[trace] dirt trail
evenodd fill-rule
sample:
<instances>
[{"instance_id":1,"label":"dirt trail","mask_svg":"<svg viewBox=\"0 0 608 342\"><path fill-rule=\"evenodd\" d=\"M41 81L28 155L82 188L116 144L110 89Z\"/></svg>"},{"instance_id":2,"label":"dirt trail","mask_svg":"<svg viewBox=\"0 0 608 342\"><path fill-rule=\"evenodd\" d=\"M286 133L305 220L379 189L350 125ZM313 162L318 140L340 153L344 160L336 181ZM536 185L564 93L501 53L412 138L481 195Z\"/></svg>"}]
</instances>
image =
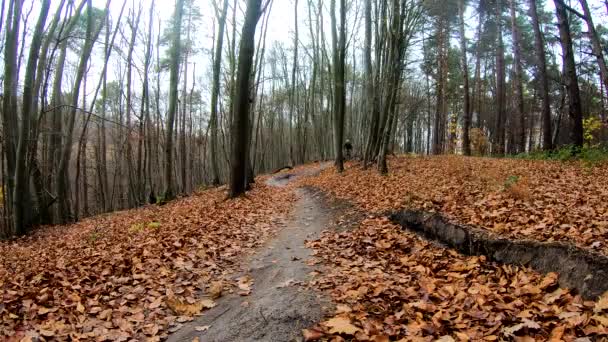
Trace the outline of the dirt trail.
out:
<instances>
[{"instance_id":1,"label":"dirt trail","mask_svg":"<svg viewBox=\"0 0 608 342\"><path fill-rule=\"evenodd\" d=\"M253 279L252 293L248 296L228 295L219 299L216 307L206 312L198 319L186 325L168 338L168 341L191 341L196 337L205 342L220 341L301 341L301 329L312 326L322 319L323 313L330 304L329 300L306 286L308 280L313 269L305 263L310 256L311 251L305 247L305 241L315 239L328 225L333 215L324 203L320 194L308 189L297 189L298 199L291 217L275 239L268 243L249 259L248 265L243 273L237 276L250 275ZM318 169L279 175L269 180L268 184L275 186L283 186L299 177L315 174L329 165L323 163ZM210 327L204 333L195 329L206 326Z\"/></svg>"}]
</instances>

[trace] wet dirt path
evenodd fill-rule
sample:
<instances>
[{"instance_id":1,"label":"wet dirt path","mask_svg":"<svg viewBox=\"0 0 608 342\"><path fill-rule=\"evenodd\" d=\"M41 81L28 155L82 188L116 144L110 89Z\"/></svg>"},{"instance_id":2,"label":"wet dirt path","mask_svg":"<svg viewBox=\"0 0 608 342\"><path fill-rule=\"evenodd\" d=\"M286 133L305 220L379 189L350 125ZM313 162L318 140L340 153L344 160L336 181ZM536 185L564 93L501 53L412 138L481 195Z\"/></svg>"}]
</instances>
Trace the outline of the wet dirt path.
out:
<instances>
[{"instance_id":1,"label":"wet dirt path","mask_svg":"<svg viewBox=\"0 0 608 342\"><path fill-rule=\"evenodd\" d=\"M309 327L320 321L331 304L329 300L307 286L313 268L305 263L311 257L311 251L305 247L305 242L317 238L328 225L334 216L324 203L320 194L308 189L297 189L298 200L291 215L275 239L269 242L250 258L244 273L236 276L247 275L254 279L250 294L246 296L235 294L228 295L217 300L218 305L170 336L167 341L196 341L197 336L200 342L239 341L302 341L302 329ZM269 180L268 185L283 186L302 176L311 175L328 166L322 165L316 170L278 176Z\"/></svg>"}]
</instances>

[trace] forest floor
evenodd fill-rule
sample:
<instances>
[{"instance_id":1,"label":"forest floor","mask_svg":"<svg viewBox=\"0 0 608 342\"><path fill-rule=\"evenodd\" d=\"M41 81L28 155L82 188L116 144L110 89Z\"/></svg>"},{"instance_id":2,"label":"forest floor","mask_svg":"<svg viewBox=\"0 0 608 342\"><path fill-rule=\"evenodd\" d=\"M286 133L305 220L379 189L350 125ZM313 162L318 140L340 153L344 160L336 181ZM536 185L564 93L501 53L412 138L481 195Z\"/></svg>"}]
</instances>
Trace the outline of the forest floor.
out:
<instances>
[{"instance_id":1,"label":"forest floor","mask_svg":"<svg viewBox=\"0 0 608 342\"><path fill-rule=\"evenodd\" d=\"M406 208L440 213L454 223L471 225L510 240L560 241L601 258L608 254L608 165L480 158L399 156L389 159L390 174L384 177L353 162L340 175L326 164L307 165L273 176L260 177L252 192L237 200L225 201L225 188L207 190L160 207L154 206L91 218L74 225L44 228L29 237L0 243L0 336L27 341L36 337L46 340L130 340L210 341L251 340L274 341L396 341L512 340L593 341L608 338L608 294L586 301L573 290L559 287L557 273L541 273L527 266L498 263L483 255L466 256L438 242L426 239L389 220L389 214Z\"/></svg>"}]
</instances>

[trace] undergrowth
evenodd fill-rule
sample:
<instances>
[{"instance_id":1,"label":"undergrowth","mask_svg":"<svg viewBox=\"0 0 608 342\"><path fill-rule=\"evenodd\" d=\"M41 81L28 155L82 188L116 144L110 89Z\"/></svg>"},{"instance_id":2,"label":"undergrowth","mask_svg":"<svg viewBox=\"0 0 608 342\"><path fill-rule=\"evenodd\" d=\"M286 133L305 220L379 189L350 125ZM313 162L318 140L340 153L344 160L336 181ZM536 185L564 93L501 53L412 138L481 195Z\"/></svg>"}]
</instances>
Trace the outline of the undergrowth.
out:
<instances>
[{"instance_id":1,"label":"undergrowth","mask_svg":"<svg viewBox=\"0 0 608 342\"><path fill-rule=\"evenodd\" d=\"M549 151L534 151L530 153L524 153L516 155L515 158L534 160L546 160L569 161L580 161L587 166L594 166L608 161L608 147L604 146L585 146L581 148L578 148L572 145L568 145L558 149Z\"/></svg>"}]
</instances>

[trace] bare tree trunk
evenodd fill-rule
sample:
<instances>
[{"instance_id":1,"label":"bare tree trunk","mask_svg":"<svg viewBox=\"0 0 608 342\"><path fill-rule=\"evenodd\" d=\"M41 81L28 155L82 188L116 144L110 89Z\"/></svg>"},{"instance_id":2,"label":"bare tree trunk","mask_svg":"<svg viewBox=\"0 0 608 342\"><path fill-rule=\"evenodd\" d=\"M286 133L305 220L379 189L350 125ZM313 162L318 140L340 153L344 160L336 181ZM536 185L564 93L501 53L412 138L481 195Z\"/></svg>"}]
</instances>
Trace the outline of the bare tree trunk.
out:
<instances>
[{"instance_id":1,"label":"bare tree trunk","mask_svg":"<svg viewBox=\"0 0 608 342\"><path fill-rule=\"evenodd\" d=\"M17 59L17 51L22 3L20 0L11 0L8 7L7 24L5 36L4 67L4 79L2 103L4 146L7 164L6 174L5 172L8 198L5 198L5 204L8 211L7 215L12 215L13 191L15 187L16 154L18 138L17 117L17 84L18 74L16 69ZM8 227L4 234L7 237L16 234L15 227Z\"/></svg>"},{"instance_id":2,"label":"bare tree trunk","mask_svg":"<svg viewBox=\"0 0 608 342\"><path fill-rule=\"evenodd\" d=\"M289 122L289 151L290 165L295 165L294 154L294 134L293 127L294 113L297 109L297 85L296 76L298 69L298 22L297 24L298 16L298 0L295 0L294 9L295 31L293 47L294 49L293 63L291 79L290 109Z\"/></svg>"},{"instance_id":3,"label":"bare tree trunk","mask_svg":"<svg viewBox=\"0 0 608 342\"><path fill-rule=\"evenodd\" d=\"M139 26L142 11L141 4L137 10L137 14L135 13L136 9L132 7L131 19L129 23L131 34L127 56L127 75L126 98L126 133L127 137L126 144L126 153L124 156L125 163L127 166L127 173L129 192L128 190L129 207L135 207L139 201L138 197L136 184L139 180L133 175L134 170L132 146L130 140L132 134L131 119L133 107L132 98L132 80L133 54Z\"/></svg>"},{"instance_id":4,"label":"bare tree trunk","mask_svg":"<svg viewBox=\"0 0 608 342\"><path fill-rule=\"evenodd\" d=\"M35 76L40 50L42 44L43 32L50 6L50 0L44 0L41 5L40 14L33 34L25 75L23 86L22 107L22 121L16 153L15 187L13 191L13 216L13 222L15 233L19 235L26 233L28 227L31 222L26 222L26 212L32 213L29 185L29 171L26 162L29 141L30 125L30 119L32 115L35 100L34 89Z\"/></svg>"},{"instance_id":5,"label":"bare tree trunk","mask_svg":"<svg viewBox=\"0 0 608 342\"><path fill-rule=\"evenodd\" d=\"M481 126L481 102L482 98L481 89L481 62L482 48L480 42L482 41L484 17L483 2L485 0L481 0L478 9L479 15L477 31L477 45L476 52L475 75L475 83L473 93L473 106L475 106L476 118L474 122L474 127L479 129Z\"/></svg>"},{"instance_id":6,"label":"bare tree trunk","mask_svg":"<svg viewBox=\"0 0 608 342\"><path fill-rule=\"evenodd\" d=\"M536 63L538 75L537 74L540 95L542 103L542 108L541 112L542 120L543 144L542 143L543 150L547 151L553 149L552 140L551 113L549 91L549 86L547 74L545 47L544 41L539 22L536 4L536 0L529 0L529 12L532 19L532 24L535 37Z\"/></svg>"},{"instance_id":7,"label":"bare tree trunk","mask_svg":"<svg viewBox=\"0 0 608 342\"><path fill-rule=\"evenodd\" d=\"M232 198L238 197L245 192L247 185L247 170L249 162L249 153L248 149L249 141L249 113L250 107L249 90L255 45L254 41L256 28L261 12L261 0L248 0L242 32L239 52L236 91L234 101L234 110L232 120L232 127L231 131L232 139L231 179L229 196Z\"/></svg>"},{"instance_id":8,"label":"bare tree trunk","mask_svg":"<svg viewBox=\"0 0 608 342\"><path fill-rule=\"evenodd\" d=\"M504 45L502 31L502 8L501 1L497 0L496 13L497 44L496 53L496 84L497 98L496 102L497 108L497 115L495 135L494 143L495 147L494 154L499 155L504 155L505 151L505 123L506 119L505 110L505 100L506 96L505 81L505 70L504 49Z\"/></svg>"},{"instance_id":9,"label":"bare tree trunk","mask_svg":"<svg viewBox=\"0 0 608 342\"><path fill-rule=\"evenodd\" d=\"M39 223L51 223L51 218L49 206L52 201L50 194L45 187L43 176L37 161L38 144L41 125L45 114L44 110L39 109L44 108L46 97L46 87L41 95L41 87L48 75L47 66L47 59L49 54L51 42L56 41L56 33L66 1L61 0L57 8L50 26L45 32L46 37L40 51L40 55L35 78L33 91L34 99L31 112L31 131L30 136L31 144L29 144L28 161L33 184L35 191L38 210L34 224ZM59 44L56 42L53 52Z\"/></svg>"},{"instance_id":10,"label":"bare tree trunk","mask_svg":"<svg viewBox=\"0 0 608 342\"><path fill-rule=\"evenodd\" d=\"M80 90L80 86L86 71L86 66L90 57L93 46L104 24L100 24L98 29L94 33L92 7L92 1L87 0L87 28L86 39L79 63L72 93L72 107L69 114L66 135L66 141L64 145L56 177L58 193L57 194L59 206L59 218L60 222L67 222L72 216L70 200L70 183L68 166L70 161L72 148L72 136L73 134ZM109 0L105 8L108 13Z\"/></svg>"},{"instance_id":11,"label":"bare tree trunk","mask_svg":"<svg viewBox=\"0 0 608 342\"><path fill-rule=\"evenodd\" d=\"M370 120L370 131L368 139L371 139L371 128L374 124L373 121L378 119L374 117L374 102L375 92L373 82L373 73L371 52L372 50L372 0L365 0L365 32L364 55L365 79L365 112L369 115L371 115ZM364 167L368 160L369 156L367 151L363 151Z\"/></svg>"},{"instance_id":12,"label":"bare tree trunk","mask_svg":"<svg viewBox=\"0 0 608 342\"><path fill-rule=\"evenodd\" d=\"M338 38L336 17L335 16L335 0L331 0L330 12L331 10L332 28L333 62L334 68L334 104L333 108L334 132L335 164L336 170L340 172L344 171L342 146L343 142L345 105L345 65L346 43L346 7L345 0L340 0L340 33Z\"/></svg>"},{"instance_id":13,"label":"bare tree trunk","mask_svg":"<svg viewBox=\"0 0 608 342\"><path fill-rule=\"evenodd\" d=\"M515 5L515 0L510 0L510 8L514 59L515 79L514 77L515 97L515 106L517 117L517 124L511 125L517 128L515 143L516 145L514 151L517 153L521 153L525 152L525 138L526 134L525 125L524 99L522 79L523 79L523 73L521 53L521 36L517 21L517 17Z\"/></svg>"},{"instance_id":14,"label":"bare tree trunk","mask_svg":"<svg viewBox=\"0 0 608 342\"><path fill-rule=\"evenodd\" d=\"M444 153L445 126L447 106L446 92L447 76L447 64L449 39L446 32L450 32L447 28L448 25L446 17L438 19L437 30L438 39L437 43L438 47L437 60L437 70L438 68L436 85L437 93L437 101L435 119L435 124L433 138L433 154L437 155Z\"/></svg>"},{"instance_id":15,"label":"bare tree trunk","mask_svg":"<svg viewBox=\"0 0 608 342\"><path fill-rule=\"evenodd\" d=\"M181 123L180 148L179 146L180 153L181 189L181 193L184 194L188 192L187 183L187 157L186 134L186 113L188 109L187 100L188 68L189 51L186 49L184 56L184 61L182 95L182 100L180 104L181 112L181 118L180 125ZM187 44L190 44L191 40L191 22L192 12L190 8L188 13L187 36Z\"/></svg>"},{"instance_id":16,"label":"bare tree trunk","mask_svg":"<svg viewBox=\"0 0 608 342\"><path fill-rule=\"evenodd\" d=\"M569 107L570 135L570 143L578 148L583 147L583 136L582 113L580 94L580 90L577 75L571 36L566 6L563 0L554 0L555 4L563 56L564 78L568 94Z\"/></svg>"},{"instance_id":17,"label":"bare tree trunk","mask_svg":"<svg viewBox=\"0 0 608 342\"><path fill-rule=\"evenodd\" d=\"M153 136L154 132L150 115L150 104L149 79L148 72L150 71L152 55L152 36L153 26L152 26L154 15L155 1L153 0L150 7L149 18L148 35L146 45L146 49L144 67L144 73L143 96L145 99L145 123L146 159L144 191L144 196L148 195L149 202L155 201L154 183L152 170L153 142Z\"/></svg>"},{"instance_id":18,"label":"bare tree trunk","mask_svg":"<svg viewBox=\"0 0 608 342\"><path fill-rule=\"evenodd\" d=\"M228 0L224 0L221 14L219 18L219 24L217 40L215 48L215 53L213 63L213 75L211 101L210 132L211 130L211 153L212 175L212 185L220 185L219 173L219 169L217 156L218 152L218 131L218 103L220 83L221 64L225 27L228 4Z\"/></svg>"},{"instance_id":19,"label":"bare tree trunk","mask_svg":"<svg viewBox=\"0 0 608 342\"><path fill-rule=\"evenodd\" d=\"M183 12L183 6L184 0L177 0L175 10L173 33L173 38L171 52L169 103L167 124L165 144L165 185L164 200L168 201L175 198L175 194L173 176L173 154L174 124L177 111L179 66L181 51L181 28Z\"/></svg>"},{"instance_id":20,"label":"bare tree trunk","mask_svg":"<svg viewBox=\"0 0 608 342\"><path fill-rule=\"evenodd\" d=\"M471 155L470 141L469 136L469 131L471 123L470 95L469 86L469 77L467 57L467 46L465 33L464 14L464 6L465 8L464 0L460 0L458 4L459 6L460 32L462 60L463 80L463 110L464 114L463 121L463 138L462 142L463 146L463 154L467 156Z\"/></svg>"}]
</instances>

